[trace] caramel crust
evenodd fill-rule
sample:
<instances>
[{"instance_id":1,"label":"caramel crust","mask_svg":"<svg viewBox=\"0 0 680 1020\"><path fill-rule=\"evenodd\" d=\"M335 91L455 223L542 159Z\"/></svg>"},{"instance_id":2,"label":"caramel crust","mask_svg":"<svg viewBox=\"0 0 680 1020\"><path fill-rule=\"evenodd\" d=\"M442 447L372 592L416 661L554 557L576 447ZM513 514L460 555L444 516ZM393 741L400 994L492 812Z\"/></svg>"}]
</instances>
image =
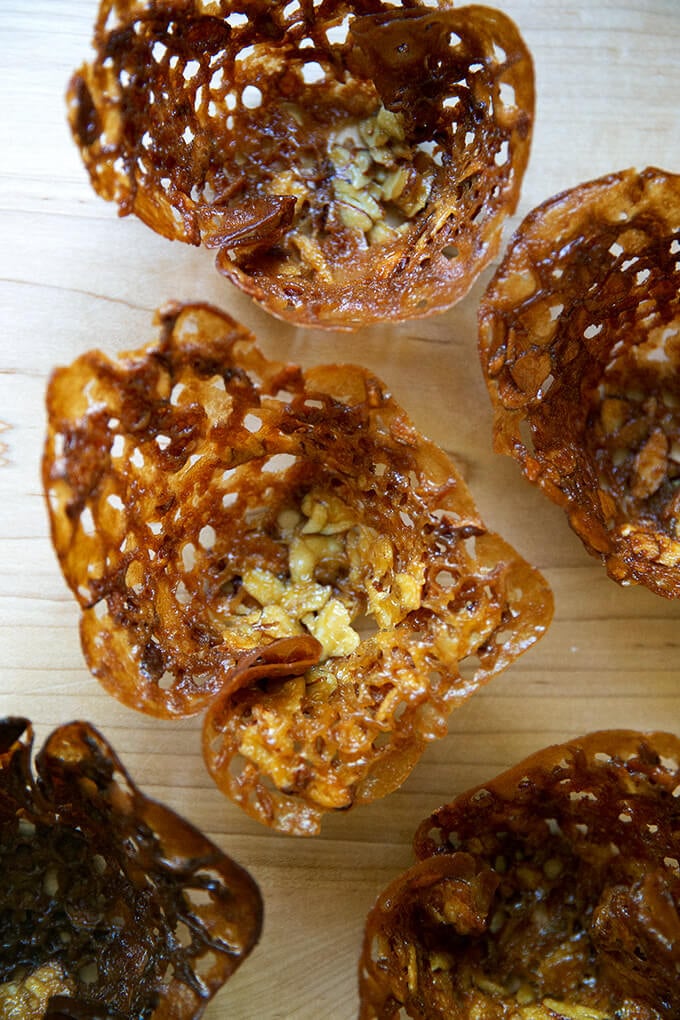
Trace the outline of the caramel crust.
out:
<instances>
[{"instance_id":1,"label":"caramel crust","mask_svg":"<svg viewBox=\"0 0 680 1020\"><path fill-rule=\"evenodd\" d=\"M499 247L502 223L514 211L529 154L534 110L533 63L513 21L491 7L361 0L217 2L208 6L196 0L101 0L94 36L95 57L74 74L67 94L70 126L95 191L166 237L217 250L217 268L271 313L301 325L353 329L370 322L407 319L436 313L462 298Z\"/></svg>"},{"instance_id":2,"label":"caramel crust","mask_svg":"<svg viewBox=\"0 0 680 1020\"><path fill-rule=\"evenodd\" d=\"M590 553L601 558L610 576L621 584L642 584L661 596L678 598L680 587L680 177L652 167L640 173L630 169L589 182L555 197L534 210L519 228L482 301L479 312L481 360L495 412L495 448L518 459L526 476L567 512L570 524Z\"/></svg>"},{"instance_id":3,"label":"caramel crust","mask_svg":"<svg viewBox=\"0 0 680 1020\"><path fill-rule=\"evenodd\" d=\"M174 305L160 313L161 340L115 361L93 350L54 374L47 393L49 427L42 468L54 543L63 571L83 610L81 640L89 668L111 693L133 708L161 716L185 716L207 709L203 752L213 777L244 809L265 823L290 832L317 832L323 812L367 802L399 786L430 740L444 733L449 712L542 636L552 617L552 596L544 579L498 536L486 530L462 478L446 454L421 436L379 379L356 366L321 366L305 371L264 358L245 329L212 307Z\"/></svg>"}]
</instances>

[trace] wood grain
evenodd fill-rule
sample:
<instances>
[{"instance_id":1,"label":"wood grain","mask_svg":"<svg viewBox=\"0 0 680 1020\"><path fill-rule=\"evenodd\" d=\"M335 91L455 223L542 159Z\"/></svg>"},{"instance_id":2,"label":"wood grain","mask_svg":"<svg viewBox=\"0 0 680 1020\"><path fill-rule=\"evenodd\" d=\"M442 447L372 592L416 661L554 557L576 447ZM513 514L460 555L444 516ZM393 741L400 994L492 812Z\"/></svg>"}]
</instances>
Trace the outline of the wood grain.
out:
<instances>
[{"instance_id":1,"label":"wood grain","mask_svg":"<svg viewBox=\"0 0 680 1020\"><path fill-rule=\"evenodd\" d=\"M133 219L119 220L114 209L93 195L66 127L63 95L69 74L88 53L95 0L0 0L3 114L0 130L0 303L0 714L25 713L34 719L40 742L53 726L80 716L102 728L142 787L191 819L255 874L266 901L265 931L258 950L205 1012L209 1020L267 1020L284 1018L348 1020L356 1014L356 964L365 914L379 890L411 860L410 837L418 821L439 803L547 743L605 726L680 729L680 605L639 590L617 588L569 530L562 514L520 478L515 465L492 454L490 434L491 415L476 357L476 307L490 270L456 309L422 323L372 328L351 336L300 330L272 320L215 274L211 255L162 240ZM96 345L115 352L151 340L151 311L170 298L214 301L254 330L266 354L311 364L332 360L357 361L380 373L423 431L449 451L461 466L487 522L544 571L555 592L556 618L545 640L453 715L448 737L432 746L401 790L382 802L327 821L316 841L279 837L259 827L221 797L206 774L199 754L200 721L162 722L137 715L107 697L84 668L77 634L78 612L58 570L49 541L38 469L44 432L44 388L51 368ZM509 0L503 7L517 22L535 57L538 102L535 141L518 212L506 232L531 208L551 194L600 174L634 165L680 170L680 5L674 0L636 4L605 0Z\"/></svg>"}]
</instances>

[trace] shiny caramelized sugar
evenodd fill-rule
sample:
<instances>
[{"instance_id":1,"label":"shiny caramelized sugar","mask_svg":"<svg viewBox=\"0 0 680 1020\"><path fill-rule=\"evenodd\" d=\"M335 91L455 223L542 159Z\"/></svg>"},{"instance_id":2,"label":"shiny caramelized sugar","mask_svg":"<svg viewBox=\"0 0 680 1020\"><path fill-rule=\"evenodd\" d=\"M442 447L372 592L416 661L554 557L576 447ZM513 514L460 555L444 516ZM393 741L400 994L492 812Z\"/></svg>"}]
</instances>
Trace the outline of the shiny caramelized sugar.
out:
<instances>
[{"instance_id":1,"label":"shiny caramelized sugar","mask_svg":"<svg viewBox=\"0 0 680 1020\"><path fill-rule=\"evenodd\" d=\"M542 750L484 785L463 794L421 823L414 840L418 863L393 882L380 897L368 918L361 964L361 1020L387 1020L406 1016L420 1020L675 1020L680 1014L680 740L672 735L609 730Z\"/></svg>"},{"instance_id":2,"label":"shiny caramelized sugar","mask_svg":"<svg viewBox=\"0 0 680 1020\"><path fill-rule=\"evenodd\" d=\"M680 597L680 177L651 168L639 173L629 170L584 184L551 200L531 213L520 227L483 300L480 311L482 361L495 409L495 441L497 450L515 456L527 476L567 511L571 525L591 553L602 558L610 575L620 583L642 583L661 596Z\"/></svg>"},{"instance_id":3,"label":"shiny caramelized sugar","mask_svg":"<svg viewBox=\"0 0 680 1020\"><path fill-rule=\"evenodd\" d=\"M167 237L217 249L217 268L272 313L303 325L353 329L368 322L405 319L437 312L463 296L499 246L502 223L515 207L529 152L534 105L532 60L514 24L500 12L480 6L454 8L448 3L312 0L184 2L103 0L94 36L95 57L74 75L67 96L72 131L96 192Z\"/></svg>"},{"instance_id":4,"label":"shiny caramelized sugar","mask_svg":"<svg viewBox=\"0 0 680 1020\"><path fill-rule=\"evenodd\" d=\"M286 832L315 833L322 813L379 797L400 785L430 740L444 733L451 709L538 639L550 621L553 600L545 581L501 539L484 528L465 484L448 458L418 432L378 379L358 366L323 366L308 370L268 360L254 346L251 335L229 317L207 306L171 306L160 315L160 341L114 361L95 350L53 374L48 393L49 430L43 464L54 542L66 579L82 605L82 643L90 669L110 691L129 706L161 716L185 716L206 709L204 753L217 783L253 816Z\"/></svg>"},{"instance_id":5,"label":"shiny caramelized sugar","mask_svg":"<svg viewBox=\"0 0 680 1020\"><path fill-rule=\"evenodd\" d=\"M259 891L251 877L199 832L167 808L145 797L134 785L114 753L96 730L82 721L59 727L49 736L32 766L33 731L27 719L13 718L0 720L0 865L2 872L0 923L0 1016L12 1020L194 1020L252 949L260 934L262 907Z\"/></svg>"}]
</instances>

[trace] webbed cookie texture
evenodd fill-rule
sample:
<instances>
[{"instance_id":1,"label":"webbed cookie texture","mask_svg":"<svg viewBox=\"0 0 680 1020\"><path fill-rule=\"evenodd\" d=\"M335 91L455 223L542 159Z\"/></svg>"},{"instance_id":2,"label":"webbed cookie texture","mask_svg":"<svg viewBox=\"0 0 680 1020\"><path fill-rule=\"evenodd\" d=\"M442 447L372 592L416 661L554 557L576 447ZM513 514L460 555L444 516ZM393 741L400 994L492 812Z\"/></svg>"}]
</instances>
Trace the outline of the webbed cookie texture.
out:
<instances>
[{"instance_id":1,"label":"webbed cookie texture","mask_svg":"<svg viewBox=\"0 0 680 1020\"><path fill-rule=\"evenodd\" d=\"M75 73L68 91L69 123L95 190L164 236L217 249L217 268L272 313L303 325L353 329L367 322L405 319L435 313L461 298L499 248L502 223L515 208L529 153L534 111L533 61L515 25L502 13L486 7L375 0L249 0L245 2L185 0L102 0L95 28L94 58Z\"/></svg>"},{"instance_id":2,"label":"webbed cookie texture","mask_svg":"<svg viewBox=\"0 0 680 1020\"><path fill-rule=\"evenodd\" d=\"M388 1020L404 1016L425 1020L675 1020L680 1012L680 740L672 734L604 731L547 748L437 811L417 828L414 845L418 862L383 892L368 918L360 967L361 1020Z\"/></svg>"},{"instance_id":3,"label":"webbed cookie texture","mask_svg":"<svg viewBox=\"0 0 680 1020\"><path fill-rule=\"evenodd\" d=\"M640 173L629 170L583 184L552 199L533 211L520 226L480 305L480 344L482 363L495 410L495 449L516 457L527 476L567 512L571 526L592 554L601 557L610 576L622 584L638 583L665 597L678 598L680 589L680 177L651 167Z\"/></svg>"},{"instance_id":4,"label":"webbed cookie texture","mask_svg":"<svg viewBox=\"0 0 680 1020\"><path fill-rule=\"evenodd\" d=\"M184 716L206 709L204 753L214 780L251 815L286 832L316 832L323 812L369 801L399 786L430 740L444 733L450 711L539 638L552 618L552 596L543 578L498 536L485 530L462 478L444 452L422 437L379 379L361 367L340 365L302 369L264 358L245 329L212 307L195 305L165 308L159 341L114 361L94 350L54 374L47 395L49 427L43 466L53 539L66 579L82 605L82 641L89 668L113 694L132 707L161 716Z\"/></svg>"},{"instance_id":5,"label":"webbed cookie texture","mask_svg":"<svg viewBox=\"0 0 680 1020\"><path fill-rule=\"evenodd\" d=\"M26 718L0 720L0 866L3 870L0 897L0 1015L8 1020L190 1020L200 1017L209 1001L255 946L261 929L262 903L255 881L187 821L140 793L103 737L87 723L77 721L54 730L31 766L33 731Z\"/></svg>"}]
</instances>

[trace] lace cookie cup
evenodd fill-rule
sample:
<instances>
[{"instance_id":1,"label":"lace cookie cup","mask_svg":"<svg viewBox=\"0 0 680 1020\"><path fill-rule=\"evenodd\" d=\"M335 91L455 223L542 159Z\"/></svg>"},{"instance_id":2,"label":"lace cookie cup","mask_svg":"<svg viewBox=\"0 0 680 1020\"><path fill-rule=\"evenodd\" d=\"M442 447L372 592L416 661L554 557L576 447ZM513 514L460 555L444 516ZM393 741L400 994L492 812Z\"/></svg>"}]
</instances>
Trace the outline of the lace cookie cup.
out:
<instances>
[{"instance_id":1,"label":"lace cookie cup","mask_svg":"<svg viewBox=\"0 0 680 1020\"><path fill-rule=\"evenodd\" d=\"M360 966L361 1020L395 1020L399 1016L428 1020L674 1020L680 1009L677 976L680 958L680 740L672 734L604 731L541 750L506 772L439 809L417 829L414 845L418 862L385 889L368 917Z\"/></svg>"},{"instance_id":2,"label":"lace cookie cup","mask_svg":"<svg viewBox=\"0 0 680 1020\"><path fill-rule=\"evenodd\" d=\"M207 2L187 0L102 0L95 28L95 57L74 75L67 93L70 125L95 191L166 237L216 249L218 269L271 313L301 325L351 329L370 322L405 319L438 312L463 296L498 249L503 219L514 211L529 152L534 108L533 61L513 22L492 8L358 0Z\"/></svg>"},{"instance_id":3,"label":"lace cookie cup","mask_svg":"<svg viewBox=\"0 0 680 1020\"><path fill-rule=\"evenodd\" d=\"M82 606L81 638L88 666L109 691L131 707L166 718L206 711L203 754L216 782L251 815L283 832L315 833L324 812L370 801L400 786L429 741L444 733L450 711L538 639L551 620L553 599L543 577L481 523L466 485L448 458L418 432L375 375L355 366L321 366L308 371L265 359L242 326L209 306L170 306L160 314L161 340L115 361L94 350L54 374L47 395L49 424L43 468L54 543L65 577Z\"/></svg>"},{"instance_id":4,"label":"lace cookie cup","mask_svg":"<svg viewBox=\"0 0 680 1020\"><path fill-rule=\"evenodd\" d=\"M638 583L670 599L680 594L680 177L651 167L640 173L630 169L592 181L553 198L532 212L519 228L480 305L480 347L482 363L495 412L495 448L518 459L527 477L568 513L569 522L590 553L602 559L610 576L621 584Z\"/></svg>"},{"instance_id":5,"label":"lace cookie cup","mask_svg":"<svg viewBox=\"0 0 680 1020\"><path fill-rule=\"evenodd\" d=\"M0 861L2 865L0 1015L31 1020L198 1020L211 998L249 954L260 936L263 903L254 880L196 829L166 807L144 796L135 786L114 752L93 727L82 721L59 727L50 735L32 764L33 730L25 718L0 719Z\"/></svg>"}]
</instances>

